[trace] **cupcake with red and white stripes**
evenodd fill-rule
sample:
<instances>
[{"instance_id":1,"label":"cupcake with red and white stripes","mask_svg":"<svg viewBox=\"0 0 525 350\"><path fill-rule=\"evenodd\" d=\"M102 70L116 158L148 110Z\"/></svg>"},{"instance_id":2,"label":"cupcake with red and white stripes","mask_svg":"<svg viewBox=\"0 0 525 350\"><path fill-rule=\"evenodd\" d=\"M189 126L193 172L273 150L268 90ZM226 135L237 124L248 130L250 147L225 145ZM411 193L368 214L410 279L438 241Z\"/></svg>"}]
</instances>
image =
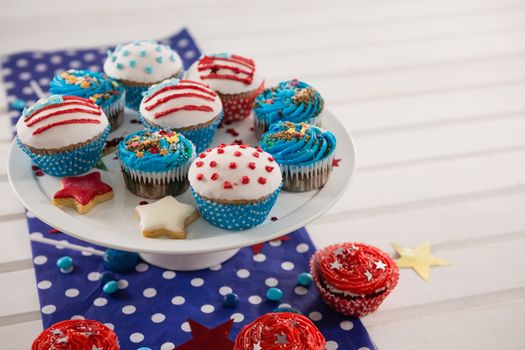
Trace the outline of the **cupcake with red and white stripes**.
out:
<instances>
[{"instance_id":1,"label":"cupcake with red and white stripes","mask_svg":"<svg viewBox=\"0 0 525 350\"><path fill-rule=\"evenodd\" d=\"M151 87L143 96L139 111L139 117L145 127L150 129L161 128L167 128L183 134L196 146L197 153L205 150L210 144L224 114L221 101L217 93L212 90L206 85L199 82L172 78Z\"/></svg>"},{"instance_id":2,"label":"cupcake with red and white stripes","mask_svg":"<svg viewBox=\"0 0 525 350\"><path fill-rule=\"evenodd\" d=\"M87 99L75 96L68 96L52 95L47 98L39 100L32 106L25 109L16 125L17 134L16 141L19 146L33 161L38 167L48 174L55 176L74 176L85 172L93 168L100 157L110 130L109 122L101 107Z\"/></svg>"},{"instance_id":3,"label":"cupcake with red and white stripes","mask_svg":"<svg viewBox=\"0 0 525 350\"><path fill-rule=\"evenodd\" d=\"M222 101L225 113L224 122L231 122L244 119L250 115L254 104L255 98L264 90L264 80L257 68L255 62L251 59L238 55L224 52L226 53L209 53L204 55L189 68L185 75L186 79L199 81L209 85L212 89L218 93Z\"/></svg>"}]
</instances>

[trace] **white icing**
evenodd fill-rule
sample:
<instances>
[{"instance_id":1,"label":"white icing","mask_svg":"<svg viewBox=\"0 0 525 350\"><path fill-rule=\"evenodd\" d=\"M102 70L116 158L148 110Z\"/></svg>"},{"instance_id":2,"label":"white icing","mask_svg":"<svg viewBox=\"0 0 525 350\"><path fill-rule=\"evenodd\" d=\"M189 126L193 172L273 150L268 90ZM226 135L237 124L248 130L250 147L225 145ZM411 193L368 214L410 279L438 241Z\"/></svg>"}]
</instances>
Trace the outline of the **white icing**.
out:
<instances>
[{"instance_id":1,"label":"white icing","mask_svg":"<svg viewBox=\"0 0 525 350\"><path fill-rule=\"evenodd\" d=\"M146 103L144 98L140 106L140 114L150 123L162 127L168 127L177 129L196 125L209 122L217 116L222 110L222 103L218 95L213 96L197 90L189 89L183 89L179 90L171 90L165 91L157 95ZM170 114L157 119L154 118L155 113L183 106L185 105L204 105L212 108L213 112L182 110ZM145 108L154 104L160 99L173 94L181 94L184 93L196 93L202 96L212 97L215 100L209 101L193 97L185 97L173 99L163 103L154 108L149 111ZM191 82L179 82L177 86L198 86L211 92L213 90Z\"/></svg>"},{"instance_id":2,"label":"white icing","mask_svg":"<svg viewBox=\"0 0 525 350\"><path fill-rule=\"evenodd\" d=\"M178 74L183 69L181 57L168 46L149 41L140 41L142 42L132 43L117 47L113 53L109 56L104 63L104 70L106 74L112 78L119 80L127 80L142 83L153 83L158 82ZM150 75L145 71L149 65L152 69ZM144 57L140 56L142 51L147 52ZM136 64L133 68L130 64L134 60ZM161 57L162 62L157 61L157 57ZM173 55L174 61L169 58ZM117 57L114 60L112 56Z\"/></svg>"},{"instance_id":3,"label":"white icing","mask_svg":"<svg viewBox=\"0 0 525 350\"><path fill-rule=\"evenodd\" d=\"M242 82L238 81L223 79L208 79L202 80L200 76L209 74L209 70L199 72L198 69L199 59L188 69L185 75L185 79L194 80L207 84L214 90L223 94L234 94L252 91L257 89L263 81L263 78L256 67L251 84L248 85ZM216 72L219 74L233 74L228 70L220 69ZM246 67L236 63L230 62L227 64L230 65L241 68L246 69Z\"/></svg>"},{"instance_id":4,"label":"white icing","mask_svg":"<svg viewBox=\"0 0 525 350\"><path fill-rule=\"evenodd\" d=\"M219 147L213 149L209 152L202 152L207 156L203 158L197 157L190 167L188 176L192 188L201 196L212 199L233 200L255 200L269 195L279 188L282 181L281 171L277 163L268 159L272 156L265 152L261 152L251 147L247 147L244 149L237 145L231 145L223 147L224 153L221 154L217 152ZM242 176L248 176L250 180L248 184L242 184ZM224 188L224 181L230 182L234 188L228 189ZM258 180L260 176L266 178L266 184L261 184ZM234 170L229 167L230 162L235 162L237 166ZM269 166L275 168L269 173L264 167ZM214 173L218 174L218 179L214 181L211 178ZM237 150L243 154L240 157L233 155ZM251 162L255 163L255 169L250 169L249 164ZM210 161L214 161L218 164L214 167L210 166ZM200 180L197 179L198 174L202 174L204 179ZM199 161L204 162L201 167L196 166ZM252 156L254 152L259 153L259 157Z\"/></svg>"},{"instance_id":5,"label":"white icing","mask_svg":"<svg viewBox=\"0 0 525 350\"><path fill-rule=\"evenodd\" d=\"M22 143L28 146L39 149L55 149L89 141L102 133L108 125L108 119L102 110L94 104L92 107L81 105L67 105L63 106L59 103L52 108L35 113L29 122L33 121L40 117L56 111L66 110L72 108L80 108L88 110L100 110L101 115L95 115L82 112L74 112L50 117L31 126L27 126L23 116L17 121L16 128L18 137ZM33 135L33 132L39 128L57 122L73 119L87 119L98 119L100 124L90 124L88 123L59 125L49 129L42 133Z\"/></svg>"},{"instance_id":6,"label":"white icing","mask_svg":"<svg viewBox=\"0 0 525 350\"><path fill-rule=\"evenodd\" d=\"M150 232L164 229L175 233L185 232L185 220L190 216L195 213L196 209L194 206L182 203L178 201L172 196L167 196L151 204L137 206L135 210L139 217L141 230Z\"/></svg>"},{"instance_id":7,"label":"white icing","mask_svg":"<svg viewBox=\"0 0 525 350\"><path fill-rule=\"evenodd\" d=\"M362 294L358 294L352 293L348 291L345 291L338 289L325 281L326 282L325 285L327 288L329 290L334 293L339 294L350 297L362 297L366 295ZM382 287L372 292L375 293L379 293L384 291L385 289L386 291L386 287Z\"/></svg>"}]
</instances>

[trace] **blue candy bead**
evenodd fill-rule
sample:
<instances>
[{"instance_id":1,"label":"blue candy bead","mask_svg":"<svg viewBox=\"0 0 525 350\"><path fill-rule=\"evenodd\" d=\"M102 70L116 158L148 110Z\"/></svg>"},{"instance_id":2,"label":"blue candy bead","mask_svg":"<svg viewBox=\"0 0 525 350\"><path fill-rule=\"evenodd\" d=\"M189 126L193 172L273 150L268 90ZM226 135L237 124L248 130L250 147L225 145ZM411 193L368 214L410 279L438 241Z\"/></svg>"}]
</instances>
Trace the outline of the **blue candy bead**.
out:
<instances>
[{"instance_id":1,"label":"blue candy bead","mask_svg":"<svg viewBox=\"0 0 525 350\"><path fill-rule=\"evenodd\" d=\"M299 274L297 279L298 283L299 284L306 287L310 286L313 282L313 278L310 273L305 272L300 274Z\"/></svg>"},{"instance_id":2,"label":"blue candy bead","mask_svg":"<svg viewBox=\"0 0 525 350\"><path fill-rule=\"evenodd\" d=\"M73 265L73 259L69 256L64 256L60 258L59 258L56 263L57 267L61 269L66 271L70 269Z\"/></svg>"},{"instance_id":3,"label":"blue candy bead","mask_svg":"<svg viewBox=\"0 0 525 350\"><path fill-rule=\"evenodd\" d=\"M10 108L14 110L22 110L25 108L26 104L24 100L20 99L16 99L10 103Z\"/></svg>"},{"instance_id":4,"label":"blue candy bead","mask_svg":"<svg viewBox=\"0 0 525 350\"><path fill-rule=\"evenodd\" d=\"M273 312L289 312L298 314L302 314L303 313L299 310L294 308L288 307L281 307L274 309Z\"/></svg>"},{"instance_id":5,"label":"blue candy bead","mask_svg":"<svg viewBox=\"0 0 525 350\"><path fill-rule=\"evenodd\" d=\"M111 281L115 281L116 280L115 276L112 272L108 271L103 271L105 272L102 272L100 280L102 285L104 286L107 283Z\"/></svg>"},{"instance_id":6,"label":"blue candy bead","mask_svg":"<svg viewBox=\"0 0 525 350\"><path fill-rule=\"evenodd\" d=\"M112 280L114 281L110 281L104 284L103 288L103 292L107 294L112 294L118 291L118 285L117 281Z\"/></svg>"},{"instance_id":7,"label":"blue candy bead","mask_svg":"<svg viewBox=\"0 0 525 350\"><path fill-rule=\"evenodd\" d=\"M104 254L104 264L105 268L111 271L120 272L128 272L134 269L137 264L140 256L136 253L129 252L112 249L107 249Z\"/></svg>"},{"instance_id":8,"label":"blue candy bead","mask_svg":"<svg viewBox=\"0 0 525 350\"><path fill-rule=\"evenodd\" d=\"M280 301L283 296L283 292L278 288L269 288L267 291L266 296L268 300L275 301Z\"/></svg>"},{"instance_id":9,"label":"blue candy bead","mask_svg":"<svg viewBox=\"0 0 525 350\"><path fill-rule=\"evenodd\" d=\"M223 304L226 306L236 306L239 302L240 298L239 297L236 293L229 293L225 295L223 299Z\"/></svg>"}]
</instances>

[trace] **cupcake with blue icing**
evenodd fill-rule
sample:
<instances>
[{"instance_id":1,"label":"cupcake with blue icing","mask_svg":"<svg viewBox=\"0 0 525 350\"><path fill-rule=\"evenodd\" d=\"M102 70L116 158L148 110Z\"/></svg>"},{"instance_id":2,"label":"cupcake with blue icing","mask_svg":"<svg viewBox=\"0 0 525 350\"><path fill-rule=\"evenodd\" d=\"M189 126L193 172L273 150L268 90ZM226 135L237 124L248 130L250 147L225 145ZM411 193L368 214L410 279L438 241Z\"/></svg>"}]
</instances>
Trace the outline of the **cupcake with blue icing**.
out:
<instances>
[{"instance_id":1,"label":"cupcake with blue icing","mask_svg":"<svg viewBox=\"0 0 525 350\"><path fill-rule=\"evenodd\" d=\"M139 108L143 92L147 91L149 87L172 77L181 77L184 71L182 61L179 55L167 45L162 45L154 41L138 41L124 45L119 45L113 50L109 50L104 65L104 71L110 77L120 82L124 87L126 91L126 106L135 110Z\"/></svg>"},{"instance_id":2,"label":"cupcake with blue icing","mask_svg":"<svg viewBox=\"0 0 525 350\"><path fill-rule=\"evenodd\" d=\"M184 192L189 184L187 177L188 170L195 156L195 146L181 134L168 129L160 129L155 131L141 131L128 135L119 143L117 152L126 185L131 192L138 196L150 199L158 199L170 195L175 196Z\"/></svg>"},{"instance_id":3,"label":"cupcake with blue icing","mask_svg":"<svg viewBox=\"0 0 525 350\"><path fill-rule=\"evenodd\" d=\"M56 75L50 83L50 92L55 95L76 96L82 97L90 100L102 108L111 125L111 129L115 130L123 123L125 102L125 91L122 85L104 74L83 70L78 70L72 69Z\"/></svg>"},{"instance_id":4,"label":"cupcake with blue icing","mask_svg":"<svg viewBox=\"0 0 525 350\"><path fill-rule=\"evenodd\" d=\"M319 126L321 122L321 114L323 110L324 102L319 92L307 83L295 79L280 83L276 86L264 90L261 94L257 96L254 107L255 119L255 130L259 136L268 130L271 125L280 121L288 121L296 123L304 123Z\"/></svg>"},{"instance_id":5,"label":"cupcake with blue icing","mask_svg":"<svg viewBox=\"0 0 525 350\"><path fill-rule=\"evenodd\" d=\"M210 144L224 115L223 108L220 97L208 86L200 82L171 78L151 87L144 93L139 112L139 117L145 127L150 129L167 128L183 133L196 147L197 152L203 152Z\"/></svg>"},{"instance_id":6,"label":"cupcake with blue icing","mask_svg":"<svg viewBox=\"0 0 525 350\"><path fill-rule=\"evenodd\" d=\"M279 165L282 171L284 184L283 189L292 192L302 192L311 191L323 187L330 175L336 146L336 139L333 133L322 129L313 125L303 123L279 122L270 126L270 130L263 135L260 142L260 147L271 155Z\"/></svg>"}]
</instances>

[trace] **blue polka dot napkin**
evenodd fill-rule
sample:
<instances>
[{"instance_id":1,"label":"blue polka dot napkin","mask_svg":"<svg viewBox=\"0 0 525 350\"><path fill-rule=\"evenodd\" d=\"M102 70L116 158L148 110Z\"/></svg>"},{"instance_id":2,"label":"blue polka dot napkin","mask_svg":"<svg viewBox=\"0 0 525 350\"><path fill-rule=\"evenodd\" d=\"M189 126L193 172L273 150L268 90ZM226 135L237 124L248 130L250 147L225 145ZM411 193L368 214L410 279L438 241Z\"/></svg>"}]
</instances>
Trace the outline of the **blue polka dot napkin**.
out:
<instances>
[{"instance_id":1,"label":"blue polka dot napkin","mask_svg":"<svg viewBox=\"0 0 525 350\"><path fill-rule=\"evenodd\" d=\"M306 230L302 228L288 235L289 239L272 241L256 248L244 248L233 258L221 266L194 272L174 272L140 263L133 272L116 274L119 287L118 293L110 295L103 294L100 275L105 270L101 257L35 242L31 244L44 328L64 319L85 318L99 320L116 331L123 349L151 349L169 350L192 339L188 318L212 329L232 318L234 322L228 337L233 340L242 327L259 316L280 306L291 306L311 318L328 340L326 350L372 350L376 348L359 318L345 317L334 312L323 303L315 286L305 287L297 286L297 275L308 270L309 258L315 249ZM9 102L19 99L32 103L36 100L35 87L47 92L51 76L65 69L74 68L100 71L108 47L102 48L45 52L26 52L10 55L2 63L2 72ZM178 51L187 68L201 53L187 29L162 41ZM27 212L30 234L104 250L54 230ZM71 274L62 274L56 266L56 259L68 254L74 259L75 269ZM265 296L268 287L279 287L285 294L279 303L268 301ZM223 296L234 291L240 296L240 303L234 307L223 306ZM14 110L10 112L13 126L21 113Z\"/></svg>"}]
</instances>

